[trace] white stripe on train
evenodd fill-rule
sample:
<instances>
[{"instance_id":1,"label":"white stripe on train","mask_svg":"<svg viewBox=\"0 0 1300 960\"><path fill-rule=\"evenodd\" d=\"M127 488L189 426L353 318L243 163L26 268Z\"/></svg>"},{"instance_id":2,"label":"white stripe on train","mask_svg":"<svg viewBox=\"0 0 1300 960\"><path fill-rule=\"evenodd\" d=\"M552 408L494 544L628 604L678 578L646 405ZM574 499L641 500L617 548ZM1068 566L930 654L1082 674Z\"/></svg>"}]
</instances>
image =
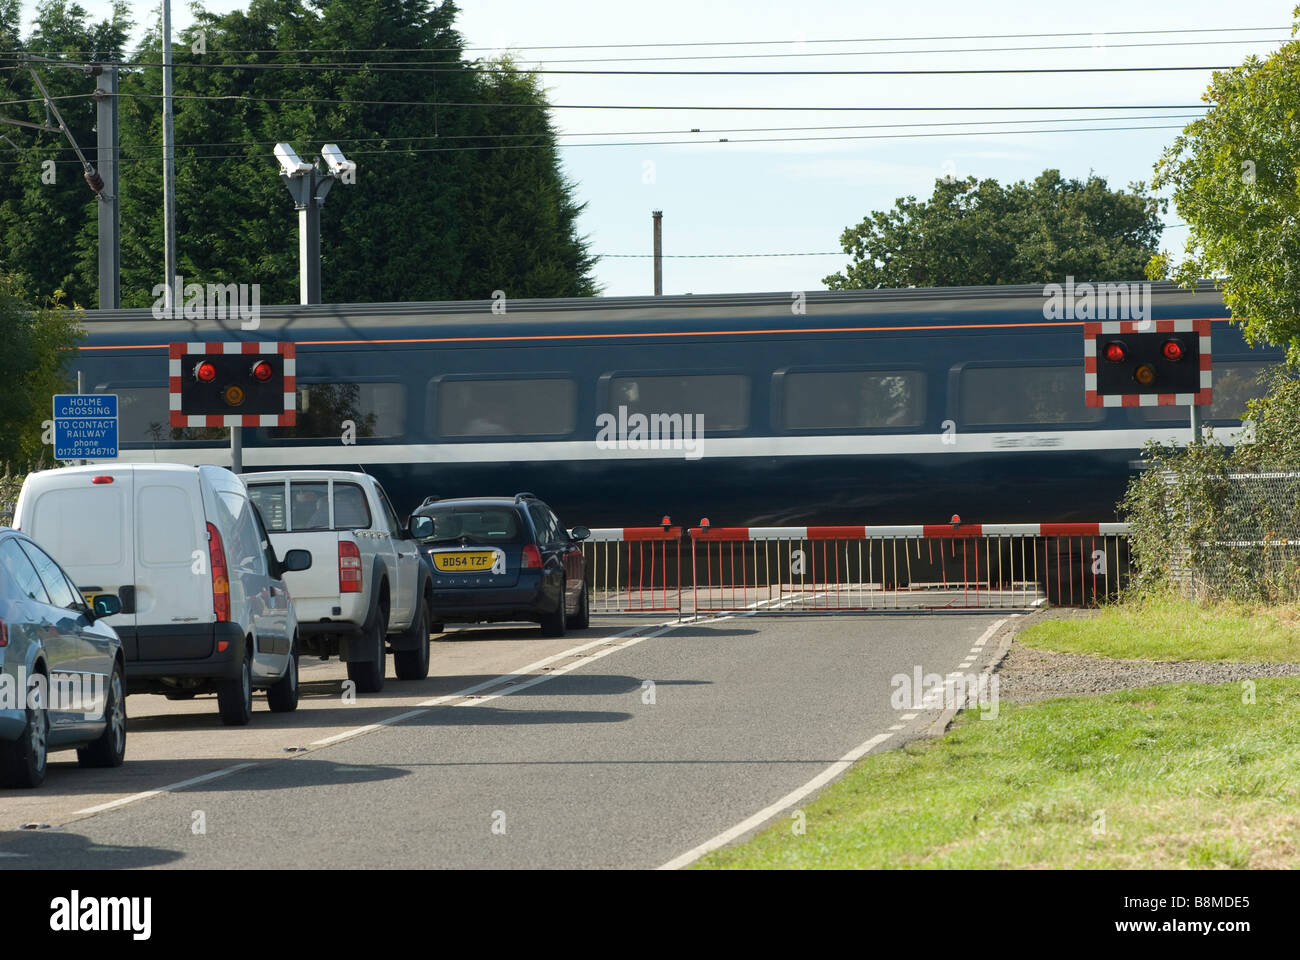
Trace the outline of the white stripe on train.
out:
<instances>
[{"instance_id":1,"label":"white stripe on train","mask_svg":"<svg viewBox=\"0 0 1300 960\"><path fill-rule=\"evenodd\" d=\"M1069 452L1141 449L1148 440L1182 445L1190 438L1190 428L1181 425L1163 429L1036 431L992 433L958 432L947 437L939 433L879 435L744 437L709 437L706 430L702 445L704 458L925 455L956 455L978 453ZM518 442L342 444L242 448L245 467L341 466L364 464L484 463L650 459L683 460L681 450L622 450L597 448L595 440ZM119 450L119 462L164 462L229 465L230 457L228 447L172 448ZM1234 443L1239 429L1217 430L1215 436L1226 443Z\"/></svg>"}]
</instances>

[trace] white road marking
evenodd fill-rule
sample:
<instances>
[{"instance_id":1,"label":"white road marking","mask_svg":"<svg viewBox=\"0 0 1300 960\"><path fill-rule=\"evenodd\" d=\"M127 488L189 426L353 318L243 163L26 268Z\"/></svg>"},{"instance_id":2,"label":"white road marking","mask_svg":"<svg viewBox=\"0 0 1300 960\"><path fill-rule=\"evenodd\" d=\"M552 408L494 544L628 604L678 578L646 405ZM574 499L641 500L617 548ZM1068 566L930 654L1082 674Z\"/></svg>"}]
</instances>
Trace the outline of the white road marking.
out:
<instances>
[{"instance_id":1,"label":"white road marking","mask_svg":"<svg viewBox=\"0 0 1300 960\"><path fill-rule=\"evenodd\" d=\"M610 636L595 639L534 662L508 674L499 675L452 694L436 697L417 704L418 709L388 719L349 730L312 742L310 746L317 747L329 745L364 734L401 721L425 714L433 707L473 696L482 690L506 683L512 684L512 690L523 689L537 680L523 684L518 681L530 675L534 671L560 660L577 655L594 647L621 639L647 628L664 627L665 623L639 625ZM476 697L473 703L484 702L493 697ZM666 623L672 626L687 622L673 620ZM541 674L542 680L555 673Z\"/></svg>"},{"instance_id":2,"label":"white road marking","mask_svg":"<svg viewBox=\"0 0 1300 960\"><path fill-rule=\"evenodd\" d=\"M700 845L673 859L659 868L664 870L679 869L764 823L844 772L850 766L876 746L892 737L892 733L882 733L875 736L856 747L816 777L735 826Z\"/></svg>"},{"instance_id":3,"label":"white road marking","mask_svg":"<svg viewBox=\"0 0 1300 960\"><path fill-rule=\"evenodd\" d=\"M71 816L91 815L131 803L205 782L248 768L259 765L253 762L245 762L162 787L125 797L99 805L76 811Z\"/></svg>"},{"instance_id":4,"label":"white road marking","mask_svg":"<svg viewBox=\"0 0 1300 960\"><path fill-rule=\"evenodd\" d=\"M904 721L909 721L915 718L918 714L915 712L911 712L902 715L900 719Z\"/></svg>"}]
</instances>

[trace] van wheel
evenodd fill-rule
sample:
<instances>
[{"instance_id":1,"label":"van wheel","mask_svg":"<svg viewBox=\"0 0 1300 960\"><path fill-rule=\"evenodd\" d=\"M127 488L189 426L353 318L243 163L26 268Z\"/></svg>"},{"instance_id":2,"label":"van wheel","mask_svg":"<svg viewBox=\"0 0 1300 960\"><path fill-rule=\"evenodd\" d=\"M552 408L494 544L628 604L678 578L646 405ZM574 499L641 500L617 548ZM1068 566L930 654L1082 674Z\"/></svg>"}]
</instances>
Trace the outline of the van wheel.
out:
<instances>
[{"instance_id":1,"label":"van wheel","mask_svg":"<svg viewBox=\"0 0 1300 960\"><path fill-rule=\"evenodd\" d=\"M33 788L38 787L44 782L47 769L49 718L43 702L35 706L29 705L27 709L27 722L20 736L14 741L0 741L0 785L8 787Z\"/></svg>"},{"instance_id":2,"label":"van wheel","mask_svg":"<svg viewBox=\"0 0 1300 960\"><path fill-rule=\"evenodd\" d=\"M115 664L109 680L104 710L106 722L105 729L99 738L77 751L80 767L109 768L120 766L124 760L126 745L126 723L127 719L121 669Z\"/></svg>"},{"instance_id":3,"label":"van wheel","mask_svg":"<svg viewBox=\"0 0 1300 960\"><path fill-rule=\"evenodd\" d=\"M543 615L540 620L541 631L544 636L551 637L563 637L566 632L567 621L565 595L566 591L565 584L562 580L559 600L556 611L551 614Z\"/></svg>"},{"instance_id":4,"label":"van wheel","mask_svg":"<svg viewBox=\"0 0 1300 960\"><path fill-rule=\"evenodd\" d=\"M245 725L250 723L252 708L251 653L251 645L246 645L246 650L238 677L221 680L218 689L218 707L223 724L232 726Z\"/></svg>"},{"instance_id":5,"label":"van wheel","mask_svg":"<svg viewBox=\"0 0 1300 960\"><path fill-rule=\"evenodd\" d=\"M394 662L397 678L401 680L419 680L427 677L429 668L430 654L429 631L429 616L426 604L422 599L418 606L418 611L408 631L407 642L414 641L414 648L394 652Z\"/></svg>"},{"instance_id":6,"label":"van wheel","mask_svg":"<svg viewBox=\"0 0 1300 960\"><path fill-rule=\"evenodd\" d=\"M585 582L582 586L575 615L568 625L572 629L578 630L587 629L590 625L590 597Z\"/></svg>"},{"instance_id":7,"label":"van wheel","mask_svg":"<svg viewBox=\"0 0 1300 960\"><path fill-rule=\"evenodd\" d=\"M270 711L278 713L291 712L297 709L299 698L299 660L298 641L295 636L284 676L267 690L267 698Z\"/></svg>"},{"instance_id":8,"label":"van wheel","mask_svg":"<svg viewBox=\"0 0 1300 960\"><path fill-rule=\"evenodd\" d=\"M347 665L348 678L355 683L357 692L368 693L376 693L382 691L385 679L386 654L385 648L389 609L386 602L381 601L366 637L367 646L372 655L370 659L363 661L350 661Z\"/></svg>"}]
</instances>

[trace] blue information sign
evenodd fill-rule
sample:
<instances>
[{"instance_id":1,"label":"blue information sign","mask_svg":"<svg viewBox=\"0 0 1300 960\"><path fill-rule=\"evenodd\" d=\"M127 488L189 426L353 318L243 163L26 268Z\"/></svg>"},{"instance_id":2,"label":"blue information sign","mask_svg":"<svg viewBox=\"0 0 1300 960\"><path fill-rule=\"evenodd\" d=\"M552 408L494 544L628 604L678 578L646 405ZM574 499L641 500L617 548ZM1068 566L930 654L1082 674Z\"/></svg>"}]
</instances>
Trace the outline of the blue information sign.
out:
<instances>
[{"instance_id":1,"label":"blue information sign","mask_svg":"<svg viewBox=\"0 0 1300 960\"><path fill-rule=\"evenodd\" d=\"M117 458L118 454L118 395L73 394L53 396L53 409L55 459L61 460Z\"/></svg>"}]
</instances>

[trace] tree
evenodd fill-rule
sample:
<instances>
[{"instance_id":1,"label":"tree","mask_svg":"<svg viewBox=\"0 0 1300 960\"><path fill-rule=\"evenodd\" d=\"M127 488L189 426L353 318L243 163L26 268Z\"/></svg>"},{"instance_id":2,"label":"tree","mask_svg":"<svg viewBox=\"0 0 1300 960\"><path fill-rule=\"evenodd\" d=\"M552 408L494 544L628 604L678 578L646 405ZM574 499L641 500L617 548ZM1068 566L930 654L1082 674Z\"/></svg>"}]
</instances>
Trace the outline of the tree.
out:
<instances>
[{"instance_id":1,"label":"tree","mask_svg":"<svg viewBox=\"0 0 1300 960\"><path fill-rule=\"evenodd\" d=\"M271 152L275 142L287 141L308 160L331 140L359 165L354 183L335 185L322 216L322 296L328 302L484 299L500 288L511 297L591 295L593 259L575 229L579 206L562 174L542 87L527 73L503 72L464 58L452 0L252 0L247 9L217 16L195 5L195 25L173 40L178 272L190 283L259 283L262 304L298 301L297 218ZM80 63L87 54L132 61L120 75L122 304L148 307L163 276L161 38L156 27L147 32L138 53L123 59L120 48L131 25L120 0L112 21L91 26L84 9L68 0L43 0L27 50ZM28 277L32 291L66 290L75 303L96 302L96 208L65 143L53 134L24 132L17 154L0 139L0 163L15 165L17 177L0 176L0 263ZM83 149L93 144L94 101L83 95L62 107ZM39 68L53 95L87 94L91 84L78 70ZM18 0L0 0L0 35L11 50L22 47L16 31ZM14 100L33 97L25 71L0 71L0 92L10 83ZM57 158L57 186L41 182L42 161ZM23 119L44 120L41 104L26 104Z\"/></svg>"},{"instance_id":2,"label":"tree","mask_svg":"<svg viewBox=\"0 0 1300 960\"><path fill-rule=\"evenodd\" d=\"M34 307L19 278L12 273L0 274L0 388L0 409L4 410L3 424L0 428L0 461L35 462L43 453L43 424L52 415L52 396L60 392L69 392L74 383L66 368L81 337L79 311L66 308L59 293L46 306Z\"/></svg>"},{"instance_id":3,"label":"tree","mask_svg":"<svg viewBox=\"0 0 1300 960\"><path fill-rule=\"evenodd\" d=\"M1057 170L1046 170L1031 183L1021 181L1003 188L995 179L938 179L929 202L900 197L892 211L875 211L840 236L844 251L855 259L844 271L823 279L831 289L1044 283L1072 276L1081 281L1142 279L1144 267L1157 249L1162 204L1140 183L1131 184L1128 192L1109 189L1104 179L1091 174L1086 181L1063 179Z\"/></svg>"},{"instance_id":4,"label":"tree","mask_svg":"<svg viewBox=\"0 0 1300 960\"><path fill-rule=\"evenodd\" d=\"M1215 73L1202 99L1209 105L1205 116L1190 123L1165 151L1156 167L1155 188L1173 187L1173 200L1189 231L1181 259L1160 255L1153 257L1147 272L1152 279L1169 277L1186 286L1203 277L1217 278L1226 305L1238 320L1248 341L1287 345L1291 363L1300 361L1300 143L1300 42L1292 41L1264 60L1251 56L1239 67Z\"/></svg>"}]
</instances>

